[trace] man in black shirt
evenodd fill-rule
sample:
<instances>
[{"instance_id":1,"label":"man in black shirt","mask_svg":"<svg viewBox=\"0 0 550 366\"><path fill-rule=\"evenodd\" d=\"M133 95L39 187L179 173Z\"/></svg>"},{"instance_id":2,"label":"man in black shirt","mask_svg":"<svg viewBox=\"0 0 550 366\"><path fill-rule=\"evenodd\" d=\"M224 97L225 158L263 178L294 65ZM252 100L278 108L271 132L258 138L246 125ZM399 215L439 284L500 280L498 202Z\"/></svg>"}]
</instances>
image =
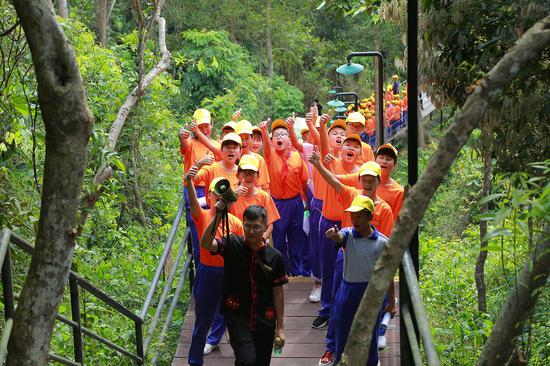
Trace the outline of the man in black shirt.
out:
<instances>
[{"instance_id":1,"label":"man in black shirt","mask_svg":"<svg viewBox=\"0 0 550 366\"><path fill-rule=\"evenodd\" d=\"M222 311L226 319L230 337L230 342L236 357L235 366L261 366L270 364L272 350L275 338L277 338L277 347L283 347L285 338L284 331L284 294L282 285L288 282L280 252L266 244L262 236L267 227L267 214L265 208L254 204L245 210L243 216L244 237L232 235L221 240L214 237L212 229L218 227L226 207L223 201L216 203L217 213L206 229L200 244L213 253L224 256L224 297Z\"/></svg>"}]
</instances>

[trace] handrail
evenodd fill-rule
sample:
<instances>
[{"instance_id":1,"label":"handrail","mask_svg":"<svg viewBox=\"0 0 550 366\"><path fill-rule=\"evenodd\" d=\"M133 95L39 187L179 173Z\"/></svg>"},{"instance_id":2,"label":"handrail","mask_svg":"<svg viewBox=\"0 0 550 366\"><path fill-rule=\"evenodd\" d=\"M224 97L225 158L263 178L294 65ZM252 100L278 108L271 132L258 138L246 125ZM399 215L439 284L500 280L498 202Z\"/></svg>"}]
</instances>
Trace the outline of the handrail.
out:
<instances>
[{"instance_id":1,"label":"handrail","mask_svg":"<svg viewBox=\"0 0 550 366\"><path fill-rule=\"evenodd\" d=\"M165 263L169 253L177 230L183 214L185 210L185 197L182 193L182 198L180 202L177 214L172 226L169 236L167 240L162 254L156 269L156 271L151 284L141 312L140 314L140 318L145 319L150 305L159 282L160 277L162 273Z\"/></svg>"},{"instance_id":2,"label":"handrail","mask_svg":"<svg viewBox=\"0 0 550 366\"><path fill-rule=\"evenodd\" d=\"M163 342L171 322L174 311L188 275L191 283L194 277L193 268L192 242L191 231L187 227L169 276L164 285L163 291L144 340L142 328L160 280L161 275L170 251L185 209L185 196L182 194L177 214L173 222L170 233L165 245L140 315L136 314L114 299L71 270L69 274L69 284L72 320L58 313L55 318L73 329L75 362L66 358L52 353L49 354L50 359L69 366L83 365L82 338L85 335L98 341L122 355L135 361L137 365L143 365L155 330L160 320L162 311L172 287L176 273L186 251L186 258L182 268L180 277L159 337L159 342ZM81 325L80 312L79 289L86 291L135 323L136 351L132 352L114 343L85 327ZM14 296L13 292L9 246L10 242L29 254L33 254L34 249L33 245L6 227L2 233L2 238L0 244L0 263L3 288L4 310L6 322L0 342L0 365L3 365L7 354L7 346L13 325L13 317L15 310ZM154 357L155 363L160 352L157 352Z\"/></svg>"},{"instance_id":3,"label":"handrail","mask_svg":"<svg viewBox=\"0 0 550 366\"><path fill-rule=\"evenodd\" d=\"M414 314L414 319L422 342L428 365L431 366L439 366L440 362L439 357L436 352L426 314L415 270L410 253L406 251L402 260L402 264L405 276L405 281L407 285ZM409 310L406 303L402 305L402 310L405 309Z\"/></svg>"},{"instance_id":4,"label":"handrail","mask_svg":"<svg viewBox=\"0 0 550 366\"><path fill-rule=\"evenodd\" d=\"M414 363L417 366L422 366L422 359L420 351L420 347L417 340L413 322L412 319L409 308L407 304L403 304L401 308L401 313L405 326L405 328L410 345Z\"/></svg>"}]
</instances>

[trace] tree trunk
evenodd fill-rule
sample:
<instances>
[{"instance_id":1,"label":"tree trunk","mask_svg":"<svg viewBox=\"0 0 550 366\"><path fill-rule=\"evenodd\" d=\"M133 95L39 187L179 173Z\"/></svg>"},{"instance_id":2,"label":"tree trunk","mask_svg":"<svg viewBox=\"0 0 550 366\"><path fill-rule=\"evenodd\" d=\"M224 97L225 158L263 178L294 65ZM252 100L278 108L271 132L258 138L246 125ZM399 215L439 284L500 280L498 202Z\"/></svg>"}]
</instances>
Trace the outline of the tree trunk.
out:
<instances>
[{"instance_id":1,"label":"tree trunk","mask_svg":"<svg viewBox=\"0 0 550 366\"><path fill-rule=\"evenodd\" d=\"M477 292L478 306L478 310L483 313L487 313L486 288L484 274L484 268L486 259L488 254L487 249L487 242L483 240L487 232L487 221L483 220L480 220L479 228L480 238L480 252L477 259L475 269L475 279ZM491 152L489 144L490 133L487 127L482 127L482 137L481 145L483 153L482 152L483 170L483 179L482 184L481 199L485 198L490 193L491 173ZM488 203L484 203L480 209L480 214L484 214L488 212Z\"/></svg>"},{"instance_id":2,"label":"tree trunk","mask_svg":"<svg viewBox=\"0 0 550 366\"><path fill-rule=\"evenodd\" d=\"M370 340L378 313L391 280L424 214L430 199L448 171L452 163L472 132L478 125L485 112L490 101L495 100L510 81L530 63L538 61L541 52L550 45L550 15L532 26L493 68L469 96L454 123L447 131L429 162L424 173L410 190L388 243L376 264L370 281L356 314L348 339L340 365L363 365L368 358L368 348L364 344L370 344Z\"/></svg>"},{"instance_id":3,"label":"tree trunk","mask_svg":"<svg viewBox=\"0 0 550 366\"><path fill-rule=\"evenodd\" d=\"M108 6L108 0L98 0L98 25L99 45L104 48L107 44L107 33L108 11L109 13Z\"/></svg>"},{"instance_id":4,"label":"tree trunk","mask_svg":"<svg viewBox=\"0 0 550 366\"><path fill-rule=\"evenodd\" d=\"M7 366L47 365L52 332L56 314L68 278L74 247L76 231L76 219L86 160L87 145L91 131L93 120L87 104L84 86L74 51L56 20L52 3L48 0L14 0L13 4L25 33L34 65L38 86L38 97L46 132L46 147L40 217L34 252L28 273L23 286L15 314L13 329L8 347Z\"/></svg>"},{"instance_id":5,"label":"tree trunk","mask_svg":"<svg viewBox=\"0 0 550 366\"><path fill-rule=\"evenodd\" d=\"M68 16L68 7L67 0L57 0L58 10L58 15L63 18L67 18Z\"/></svg>"},{"instance_id":6,"label":"tree trunk","mask_svg":"<svg viewBox=\"0 0 550 366\"><path fill-rule=\"evenodd\" d=\"M540 293L539 289L546 285L550 270L550 228L547 224L539 237L538 243L530 260L525 263L522 271L518 277L515 285L510 292L488 339L485 344L481 355L476 366L498 366L506 364L514 351L517 338L522 333L523 325L528 315L534 307Z\"/></svg>"},{"instance_id":7,"label":"tree trunk","mask_svg":"<svg viewBox=\"0 0 550 366\"><path fill-rule=\"evenodd\" d=\"M274 66L272 47L271 32L271 0L266 0L266 27L265 32L266 40L265 38L268 63L268 76L270 80L273 78Z\"/></svg>"}]
</instances>

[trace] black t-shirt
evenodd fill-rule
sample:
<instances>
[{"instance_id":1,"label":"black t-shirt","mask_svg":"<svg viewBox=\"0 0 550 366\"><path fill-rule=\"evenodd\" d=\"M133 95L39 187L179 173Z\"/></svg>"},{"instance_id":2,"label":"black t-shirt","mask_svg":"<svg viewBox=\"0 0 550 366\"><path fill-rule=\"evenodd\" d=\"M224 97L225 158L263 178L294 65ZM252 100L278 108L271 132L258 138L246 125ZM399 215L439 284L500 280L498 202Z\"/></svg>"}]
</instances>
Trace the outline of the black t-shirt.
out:
<instances>
[{"instance_id":1,"label":"black t-shirt","mask_svg":"<svg viewBox=\"0 0 550 366\"><path fill-rule=\"evenodd\" d=\"M228 239L218 240L218 253L224 257L224 301L222 305L222 311L228 321L234 321L247 324L251 332L260 328L275 328L276 320L273 293L273 287L280 286L288 282L288 278L284 269L282 256L278 250L266 245L255 251L246 244L243 237L232 234Z\"/></svg>"}]
</instances>

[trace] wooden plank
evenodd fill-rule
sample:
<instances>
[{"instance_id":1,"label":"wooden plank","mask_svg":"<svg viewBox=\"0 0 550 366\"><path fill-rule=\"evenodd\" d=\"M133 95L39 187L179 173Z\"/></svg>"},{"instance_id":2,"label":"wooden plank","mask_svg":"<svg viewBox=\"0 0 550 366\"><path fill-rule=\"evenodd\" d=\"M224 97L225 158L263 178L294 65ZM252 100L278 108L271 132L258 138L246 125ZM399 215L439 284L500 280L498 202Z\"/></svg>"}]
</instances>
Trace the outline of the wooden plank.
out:
<instances>
[{"instance_id":1,"label":"wooden plank","mask_svg":"<svg viewBox=\"0 0 550 366\"><path fill-rule=\"evenodd\" d=\"M273 355L271 365L276 366L302 366L317 365L320 358L325 350L325 339L327 328L314 329L310 326L318 313L321 304L313 304L308 301L309 292L313 286L313 281L309 278L293 277L285 287L285 326L286 344L281 355ZM388 346L379 352L382 366L399 366L399 316L396 316L389 324L386 336ZM171 366L187 366L187 356L194 323L194 303L191 301L183 324L178 347ZM234 354L229 342L227 331L218 348L205 357L204 366L217 366L234 365Z\"/></svg>"}]
</instances>

